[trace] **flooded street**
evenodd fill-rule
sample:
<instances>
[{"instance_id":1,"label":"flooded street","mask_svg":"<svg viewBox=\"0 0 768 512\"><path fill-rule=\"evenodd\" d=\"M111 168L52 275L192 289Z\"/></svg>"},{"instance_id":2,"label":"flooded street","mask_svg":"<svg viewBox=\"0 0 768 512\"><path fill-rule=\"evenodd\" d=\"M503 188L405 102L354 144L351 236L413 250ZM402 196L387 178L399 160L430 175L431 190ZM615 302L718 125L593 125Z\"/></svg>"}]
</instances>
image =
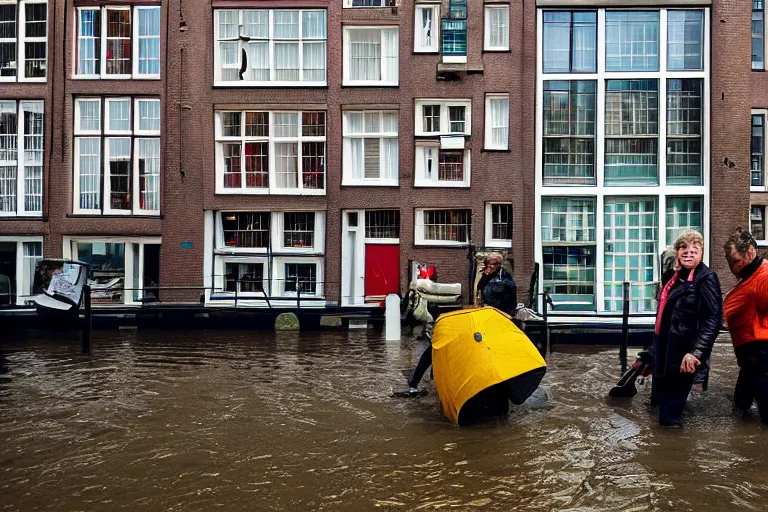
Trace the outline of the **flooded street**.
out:
<instances>
[{"instance_id":1,"label":"flooded street","mask_svg":"<svg viewBox=\"0 0 768 512\"><path fill-rule=\"evenodd\" d=\"M375 331L308 333L95 331L92 356L81 356L79 340L3 342L7 370L0 378L0 510L299 510L670 510L763 510L768 496L768 429L760 425L756 412L743 421L733 412L730 397L737 374L730 344L716 345L709 391L691 394L682 431L657 427L657 411L648 406L649 388L630 401L610 401L606 394L619 376L618 349L556 347L542 386L549 400L515 408L508 419L463 429L450 424L443 416L432 380L425 380L429 395L414 399L390 398L392 388L401 391L425 344L419 341L385 342Z\"/></svg>"}]
</instances>

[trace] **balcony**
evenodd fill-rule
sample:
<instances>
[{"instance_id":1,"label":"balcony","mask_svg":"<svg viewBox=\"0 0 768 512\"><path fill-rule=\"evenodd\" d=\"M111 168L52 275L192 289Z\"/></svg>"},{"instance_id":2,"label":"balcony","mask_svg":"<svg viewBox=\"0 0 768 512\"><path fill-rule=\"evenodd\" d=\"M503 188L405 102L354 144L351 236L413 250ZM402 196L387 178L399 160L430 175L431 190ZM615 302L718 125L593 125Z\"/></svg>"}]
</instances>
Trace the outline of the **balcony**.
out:
<instances>
[{"instance_id":1,"label":"balcony","mask_svg":"<svg viewBox=\"0 0 768 512\"><path fill-rule=\"evenodd\" d=\"M443 64L466 64L467 60L467 23L466 19L442 19L442 28L441 32L442 38L441 51Z\"/></svg>"}]
</instances>

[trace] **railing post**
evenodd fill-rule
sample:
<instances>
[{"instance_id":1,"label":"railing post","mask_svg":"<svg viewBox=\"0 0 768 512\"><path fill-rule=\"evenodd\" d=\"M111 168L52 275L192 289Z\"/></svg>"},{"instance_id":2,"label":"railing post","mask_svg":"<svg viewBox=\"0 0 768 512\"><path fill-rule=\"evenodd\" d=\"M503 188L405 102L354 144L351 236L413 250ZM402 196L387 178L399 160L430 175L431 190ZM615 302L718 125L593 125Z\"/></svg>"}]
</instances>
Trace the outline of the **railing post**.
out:
<instances>
[{"instance_id":1,"label":"railing post","mask_svg":"<svg viewBox=\"0 0 768 512\"><path fill-rule=\"evenodd\" d=\"M545 359L547 359L551 353L550 337L550 333L548 323L548 308L550 300L548 294L545 292L543 295L543 317L544 337Z\"/></svg>"},{"instance_id":2,"label":"railing post","mask_svg":"<svg viewBox=\"0 0 768 512\"><path fill-rule=\"evenodd\" d=\"M300 290L298 274L297 275L295 279L295 283L297 296L297 309L300 309Z\"/></svg>"},{"instance_id":3,"label":"railing post","mask_svg":"<svg viewBox=\"0 0 768 512\"><path fill-rule=\"evenodd\" d=\"M623 282L622 287L622 336L620 346L620 355L621 371L622 375L626 372L627 366L627 357L629 334L629 321L630 299L630 282Z\"/></svg>"},{"instance_id":4,"label":"railing post","mask_svg":"<svg viewBox=\"0 0 768 512\"><path fill-rule=\"evenodd\" d=\"M82 330L82 352L89 354L91 353L92 330L92 315L91 292L91 287L87 284L83 286L84 309L84 322Z\"/></svg>"}]
</instances>

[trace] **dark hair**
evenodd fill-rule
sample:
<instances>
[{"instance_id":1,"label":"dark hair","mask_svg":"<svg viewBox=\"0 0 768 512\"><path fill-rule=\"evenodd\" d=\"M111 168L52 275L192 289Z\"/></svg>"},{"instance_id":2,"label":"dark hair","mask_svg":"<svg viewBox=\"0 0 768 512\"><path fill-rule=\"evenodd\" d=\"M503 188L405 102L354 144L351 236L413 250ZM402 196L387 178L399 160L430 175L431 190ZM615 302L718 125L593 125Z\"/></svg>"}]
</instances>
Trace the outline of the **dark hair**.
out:
<instances>
[{"instance_id":1,"label":"dark hair","mask_svg":"<svg viewBox=\"0 0 768 512\"><path fill-rule=\"evenodd\" d=\"M739 227L734 231L726 241L723 246L726 256L729 254L732 248L736 249L737 252L741 254L746 254L750 246L751 246L757 249L757 244L753 236L750 232Z\"/></svg>"}]
</instances>

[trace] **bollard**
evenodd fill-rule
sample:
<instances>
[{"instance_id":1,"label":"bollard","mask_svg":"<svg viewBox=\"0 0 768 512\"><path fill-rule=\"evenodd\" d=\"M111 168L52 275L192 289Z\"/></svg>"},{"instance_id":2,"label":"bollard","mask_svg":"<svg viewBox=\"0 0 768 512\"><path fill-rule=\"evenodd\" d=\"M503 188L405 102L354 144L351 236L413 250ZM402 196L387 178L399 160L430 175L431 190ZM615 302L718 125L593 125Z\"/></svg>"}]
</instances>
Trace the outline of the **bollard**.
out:
<instances>
[{"instance_id":1,"label":"bollard","mask_svg":"<svg viewBox=\"0 0 768 512\"><path fill-rule=\"evenodd\" d=\"M90 285L86 285L83 287L84 309L84 322L82 330L82 352L89 354L91 353L92 323L91 291Z\"/></svg>"},{"instance_id":2,"label":"bollard","mask_svg":"<svg viewBox=\"0 0 768 512\"><path fill-rule=\"evenodd\" d=\"M623 282L622 287L622 336L620 346L620 352L621 372L622 376L627 371L627 353L628 349L629 327L630 292L630 282Z\"/></svg>"},{"instance_id":3,"label":"bollard","mask_svg":"<svg viewBox=\"0 0 768 512\"><path fill-rule=\"evenodd\" d=\"M385 300L385 325L386 341L399 341L401 338L401 328L400 297L396 294L388 294Z\"/></svg>"}]
</instances>

